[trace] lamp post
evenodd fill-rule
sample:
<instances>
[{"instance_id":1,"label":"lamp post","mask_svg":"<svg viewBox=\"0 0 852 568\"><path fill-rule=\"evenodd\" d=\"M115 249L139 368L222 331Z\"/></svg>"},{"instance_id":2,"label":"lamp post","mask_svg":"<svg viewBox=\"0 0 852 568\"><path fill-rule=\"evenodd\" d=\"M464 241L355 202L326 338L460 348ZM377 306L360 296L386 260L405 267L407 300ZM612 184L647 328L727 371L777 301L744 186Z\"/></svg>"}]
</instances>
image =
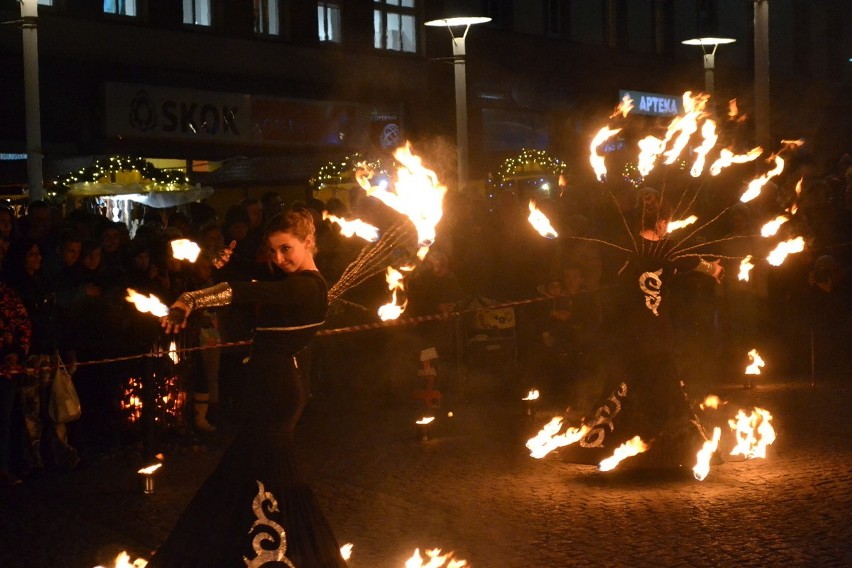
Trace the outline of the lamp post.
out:
<instances>
[{"instance_id":1,"label":"lamp post","mask_svg":"<svg viewBox=\"0 0 852 568\"><path fill-rule=\"evenodd\" d=\"M491 21L490 17L456 17L450 18L433 20L425 22L425 26L442 27L446 26L452 38L453 57L455 82L457 149L458 190L460 191L466 186L468 179L468 132L467 109L466 78L465 59L466 53L465 42L466 36L471 26ZM460 35L454 32L454 28L464 28Z\"/></svg>"},{"instance_id":2,"label":"lamp post","mask_svg":"<svg viewBox=\"0 0 852 568\"><path fill-rule=\"evenodd\" d=\"M699 38L695 38L682 41L683 45L696 45L702 48L705 73L705 89L706 93L712 96L714 95L714 82L715 54L719 45L733 43L737 40L731 38L711 37L703 37Z\"/></svg>"},{"instance_id":3,"label":"lamp post","mask_svg":"<svg viewBox=\"0 0 852 568\"><path fill-rule=\"evenodd\" d=\"M20 0L21 5L24 70L27 170L30 201L41 200L44 196L42 166L42 154L39 89L38 43L37 38L38 10L38 0Z\"/></svg>"},{"instance_id":4,"label":"lamp post","mask_svg":"<svg viewBox=\"0 0 852 568\"><path fill-rule=\"evenodd\" d=\"M755 131L756 142L760 145L769 144L771 131L770 108L769 43L768 21L769 17L769 0L754 0L754 47L755 59L754 63Z\"/></svg>"}]
</instances>

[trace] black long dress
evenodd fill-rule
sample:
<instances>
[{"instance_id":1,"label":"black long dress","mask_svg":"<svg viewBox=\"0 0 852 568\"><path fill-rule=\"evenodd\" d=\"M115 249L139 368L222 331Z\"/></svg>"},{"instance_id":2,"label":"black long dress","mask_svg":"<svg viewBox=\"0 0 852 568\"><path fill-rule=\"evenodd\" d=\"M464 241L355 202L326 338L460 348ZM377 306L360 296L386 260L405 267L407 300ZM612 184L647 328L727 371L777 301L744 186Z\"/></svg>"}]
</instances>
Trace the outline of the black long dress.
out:
<instances>
[{"instance_id":1,"label":"black long dress","mask_svg":"<svg viewBox=\"0 0 852 568\"><path fill-rule=\"evenodd\" d=\"M689 464L701 446L705 433L698 417L690 405L676 367L674 332L670 316L669 293L671 280L677 272L687 272L695 269L700 261L696 256L672 260L666 258L671 244L668 240L652 241L642 238L637 244L640 252L632 255L620 272L616 306L610 323L617 353L621 361L622 376L585 420L592 430L566 452L573 460L585 463L596 463L612 454L618 446L637 435L649 445L648 451L630 460L633 464L648 467L669 467Z\"/></svg>"},{"instance_id":2,"label":"black long dress","mask_svg":"<svg viewBox=\"0 0 852 568\"><path fill-rule=\"evenodd\" d=\"M248 566L311 568L344 568L346 564L340 555L339 546L310 488L299 473L294 457L294 429L307 399L307 387L293 356L306 346L325 317L327 308L326 283L317 271L302 271L271 282L231 282L233 304L255 304L260 307L243 398L242 423L237 435L214 471L198 491L166 540L149 563L150 568L228 568Z\"/></svg>"}]
</instances>

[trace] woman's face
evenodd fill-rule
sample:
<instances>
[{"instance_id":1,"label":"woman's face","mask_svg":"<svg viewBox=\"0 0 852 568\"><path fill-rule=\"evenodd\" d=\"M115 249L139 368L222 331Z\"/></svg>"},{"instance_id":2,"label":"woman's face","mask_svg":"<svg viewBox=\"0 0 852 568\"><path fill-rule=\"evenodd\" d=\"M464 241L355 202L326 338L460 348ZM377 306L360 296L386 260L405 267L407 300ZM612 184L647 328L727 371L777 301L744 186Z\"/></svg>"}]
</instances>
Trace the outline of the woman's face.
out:
<instances>
[{"instance_id":1,"label":"woman's face","mask_svg":"<svg viewBox=\"0 0 852 568\"><path fill-rule=\"evenodd\" d=\"M268 238L268 242L270 250L270 258L279 268L288 273L292 273L312 267L312 255L311 250L314 238L311 234L303 241L293 234L286 232L274 232Z\"/></svg>"},{"instance_id":2,"label":"woman's face","mask_svg":"<svg viewBox=\"0 0 852 568\"><path fill-rule=\"evenodd\" d=\"M42 257L38 245L34 244L26 254L24 261L24 269L28 274L32 274L38 271L41 267Z\"/></svg>"}]
</instances>

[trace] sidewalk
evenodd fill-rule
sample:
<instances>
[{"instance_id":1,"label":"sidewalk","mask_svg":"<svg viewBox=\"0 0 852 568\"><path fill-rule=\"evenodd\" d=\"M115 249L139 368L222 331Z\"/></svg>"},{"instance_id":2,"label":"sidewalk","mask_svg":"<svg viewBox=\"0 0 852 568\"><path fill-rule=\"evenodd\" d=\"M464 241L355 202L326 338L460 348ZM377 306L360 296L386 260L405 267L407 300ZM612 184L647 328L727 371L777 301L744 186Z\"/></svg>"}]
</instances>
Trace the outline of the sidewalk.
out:
<instances>
[{"instance_id":1,"label":"sidewalk","mask_svg":"<svg viewBox=\"0 0 852 568\"><path fill-rule=\"evenodd\" d=\"M351 568L401 568L416 548L451 550L475 568L599 566L846 566L852 564L852 428L847 418L852 385L789 381L763 384L752 390L729 384L717 392L732 408L760 406L771 411L778 438L766 459L732 462L712 468L706 480L698 483L688 471L665 475L644 472L599 472L594 467L563 463L554 453L542 460L531 459L523 444L559 409L558 403L550 410L545 392L534 423L526 415L521 399L491 398L456 404L446 403L436 414L431 440L419 441L414 423L423 413L410 403L371 406L327 399L312 400L296 437L306 470L341 543L354 543ZM161 542L195 489L214 466L228 435L218 433L209 445L168 455L153 494L145 496L137 470L146 464L132 454L93 463L71 473L51 473L0 493L0 566L11 568L90 568L99 563L109 565L119 551L127 549L133 556L145 556Z\"/></svg>"}]
</instances>

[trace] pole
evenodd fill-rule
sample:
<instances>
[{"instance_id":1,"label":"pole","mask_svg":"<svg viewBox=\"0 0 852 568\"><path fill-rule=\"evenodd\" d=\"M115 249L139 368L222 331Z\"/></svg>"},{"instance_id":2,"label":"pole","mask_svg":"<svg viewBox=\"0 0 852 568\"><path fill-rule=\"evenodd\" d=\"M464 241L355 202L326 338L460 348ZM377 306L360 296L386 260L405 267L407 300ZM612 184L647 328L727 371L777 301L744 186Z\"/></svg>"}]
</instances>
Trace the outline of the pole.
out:
<instances>
[{"instance_id":1,"label":"pole","mask_svg":"<svg viewBox=\"0 0 852 568\"><path fill-rule=\"evenodd\" d=\"M38 17L37 12L38 4L37 0L21 0L22 32L24 67L25 108L28 186L30 201L40 200L44 198L42 166L42 150L40 116L38 48L38 38L37 33Z\"/></svg>"},{"instance_id":2,"label":"pole","mask_svg":"<svg viewBox=\"0 0 852 568\"><path fill-rule=\"evenodd\" d=\"M756 143L765 147L769 144L771 132L770 109L769 44L768 22L769 18L769 0L754 0L754 48L755 56L754 81L755 131Z\"/></svg>"},{"instance_id":3,"label":"pole","mask_svg":"<svg viewBox=\"0 0 852 568\"><path fill-rule=\"evenodd\" d=\"M714 95L714 78L715 56L715 51L718 46L714 45L712 52L704 52L703 57L705 73L705 88L706 94L709 94L712 98Z\"/></svg>"},{"instance_id":4,"label":"pole","mask_svg":"<svg viewBox=\"0 0 852 568\"><path fill-rule=\"evenodd\" d=\"M150 463L153 460L156 453L156 426L155 419L157 410L156 405L155 388L156 372L155 357L159 357L160 348L156 340L150 352L144 359L144 373L142 379L142 414L143 458L146 463Z\"/></svg>"},{"instance_id":5,"label":"pole","mask_svg":"<svg viewBox=\"0 0 852 568\"><path fill-rule=\"evenodd\" d=\"M468 135L467 110L465 46L465 38L467 31L465 29L465 35L452 38L455 85L456 109L456 128L458 171L458 184L457 191L463 191L468 182Z\"/></svg>"}]
</instances>

